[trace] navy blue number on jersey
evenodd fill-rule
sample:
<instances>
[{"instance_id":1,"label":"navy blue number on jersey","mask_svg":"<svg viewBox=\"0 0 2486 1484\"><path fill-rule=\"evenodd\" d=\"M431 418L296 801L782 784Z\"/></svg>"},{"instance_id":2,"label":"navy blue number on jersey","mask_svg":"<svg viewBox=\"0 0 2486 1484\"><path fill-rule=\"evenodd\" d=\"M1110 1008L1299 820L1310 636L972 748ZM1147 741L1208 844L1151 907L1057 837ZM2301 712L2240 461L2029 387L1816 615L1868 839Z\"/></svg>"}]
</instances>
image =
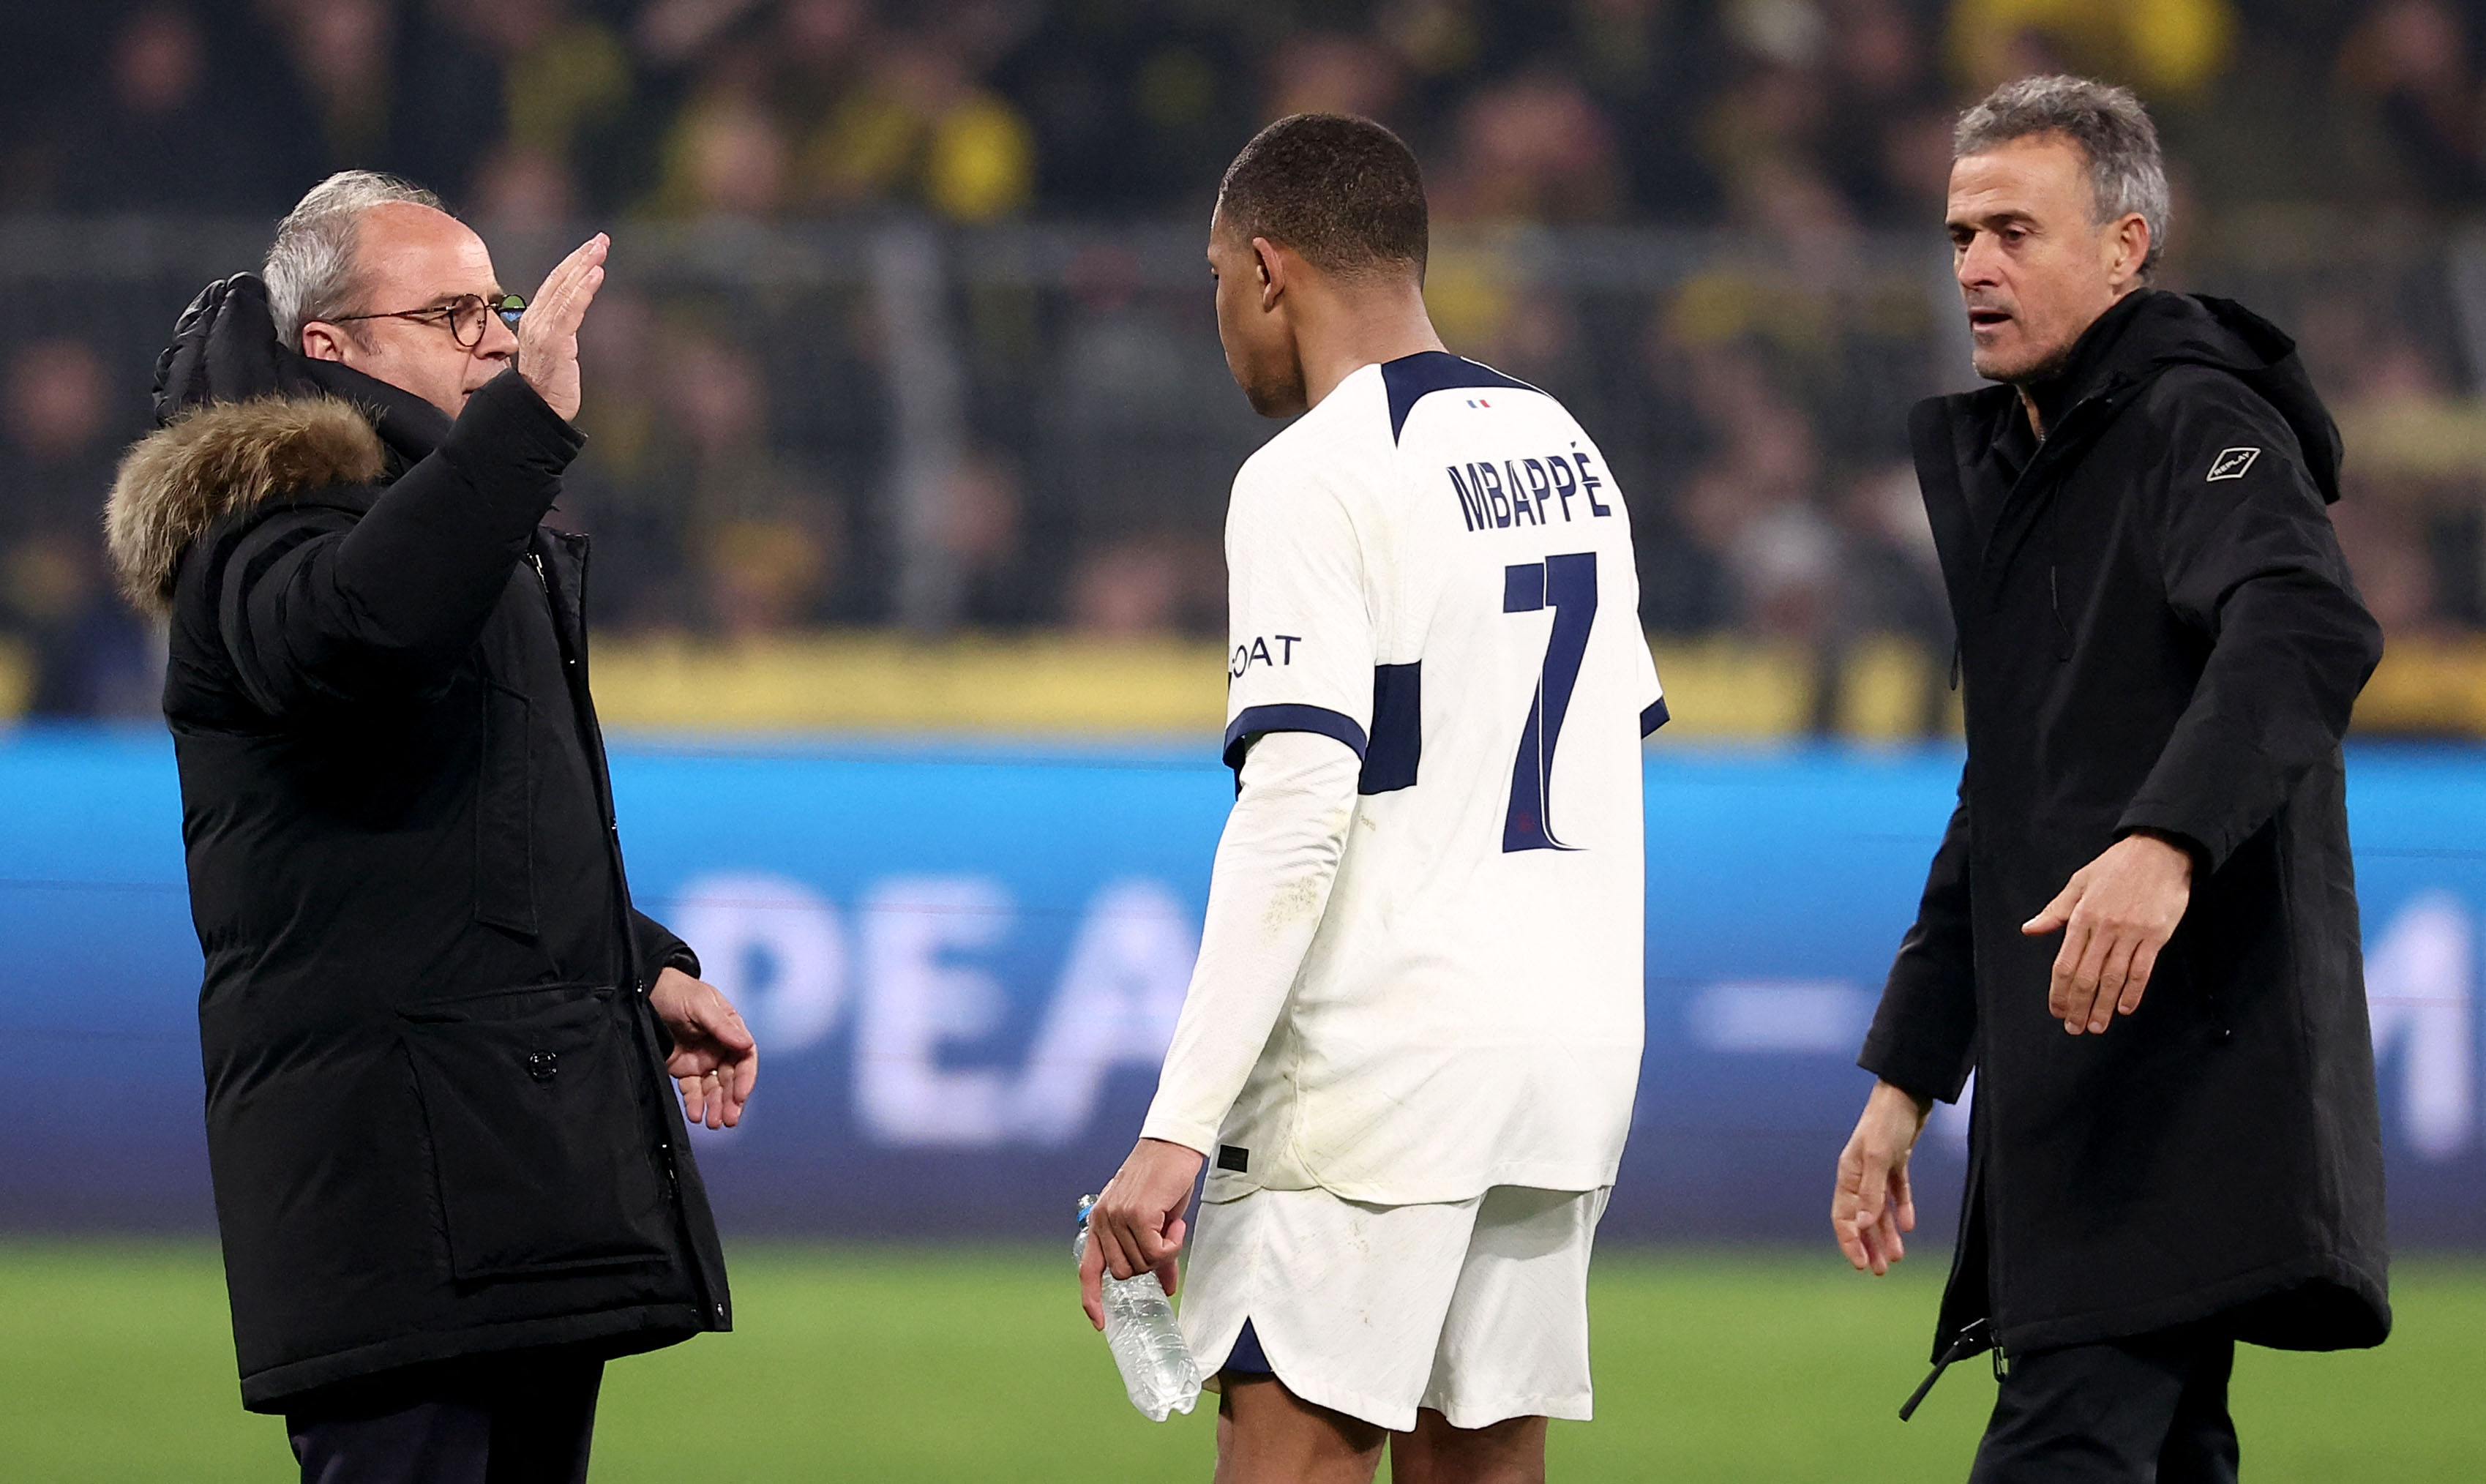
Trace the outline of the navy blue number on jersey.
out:
<instances>
[{"instance_id":1,"label":"navy blue number on jersey","mask_svg":"<svg viewBox=\"0 0 2486 1484\"><path fill-rule=\"evenodd\" d=\"M1534 849L1568 849L1550 829L1548 787L1554 755L1585 654L1599 596L1594 552L1553 556L1540 563L1512 564L1505 568L1505 613L1533 613L1552 608L1554 618L1538 683L1516 755L1503 847L1505 853Z\"/></svg>"}]
</instances>

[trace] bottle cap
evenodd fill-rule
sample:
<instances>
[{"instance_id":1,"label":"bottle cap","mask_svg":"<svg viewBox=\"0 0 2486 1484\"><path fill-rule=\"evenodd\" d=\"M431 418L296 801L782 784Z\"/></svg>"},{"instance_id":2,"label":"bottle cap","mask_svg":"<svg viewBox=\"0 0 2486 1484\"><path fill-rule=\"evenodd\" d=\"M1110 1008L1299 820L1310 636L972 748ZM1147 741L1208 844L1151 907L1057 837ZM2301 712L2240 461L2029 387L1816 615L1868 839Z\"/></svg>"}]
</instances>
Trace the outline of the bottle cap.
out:
<instances>
[{"instance_id":1,"label":"bottle cap","mask_svg":"<svg viewBox=\"0 0 2486 1484\"><path fill-rule=\"evenodd\" d=\"M1082 1227L1086 1227L1091 1209L1100 1197L1096 1195L1086 1195L1079 1198L1076 1214L1076 1223Z\"/></svg>"}]
</instances>

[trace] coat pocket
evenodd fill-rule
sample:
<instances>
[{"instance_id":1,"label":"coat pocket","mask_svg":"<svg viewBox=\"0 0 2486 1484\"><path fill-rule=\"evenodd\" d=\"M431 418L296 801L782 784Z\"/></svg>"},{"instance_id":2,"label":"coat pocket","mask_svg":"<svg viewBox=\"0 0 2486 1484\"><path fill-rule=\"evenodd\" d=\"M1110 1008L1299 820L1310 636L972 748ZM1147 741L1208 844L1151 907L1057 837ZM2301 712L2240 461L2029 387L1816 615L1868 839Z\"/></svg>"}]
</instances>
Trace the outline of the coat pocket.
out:
<instances>
[{"instance_id":1,"label":"coat pocket","mask_svg":"<svg viewBox=\"0 0 2486 1484\"><path fill-rule=\"evenodd\" d=\"M535 780L532 756L531 702L523 693L485 678L481 688L483 748L476 798L476 921L533 936L538 930L532 854Z\"/></svg>"},{"instance_id":2,"label":"coat pocket","mask_svg":"<svg viewBox=\"0 0 2486 1484\"><path fill-rule=\"evenodd\" d=\"M514 991L401 1011L401 1043L411 1063L431 1155L453 1275L467 1279L658 1260L667 1255L672 1211L651 1145L654 1138L640 1096L647 1077L615 990L560 987Z\"/></svg>"}]
</instances>

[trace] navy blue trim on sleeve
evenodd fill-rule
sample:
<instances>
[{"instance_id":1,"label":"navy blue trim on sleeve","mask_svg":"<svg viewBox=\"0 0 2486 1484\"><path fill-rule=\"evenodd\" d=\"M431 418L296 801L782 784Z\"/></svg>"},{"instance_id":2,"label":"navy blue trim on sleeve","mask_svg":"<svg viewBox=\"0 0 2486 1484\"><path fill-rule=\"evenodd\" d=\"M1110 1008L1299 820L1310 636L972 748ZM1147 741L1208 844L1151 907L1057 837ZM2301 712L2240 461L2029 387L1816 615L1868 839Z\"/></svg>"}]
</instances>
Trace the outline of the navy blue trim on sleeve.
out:
<instances>
[{"instance_id":1,"label":"navy blue trim on sleeve","mask_svg":"<svg viewBox=\"0 0 2486 1484\"><path fill-rule=\"evenodd\" d=\"M1661 696L1641 713L1641 736L1646 737L1665 725L1671 717L1665 699Z\"/></svg>"},{"instance_id":2,"label":"navy blue trim on sleeve","mask_svg":"<svg viewBox=\"0 0 2486 1484\"><path fill-rule=\"evenodd\" d=\"M1421 661L1406 664L1376 666L1369 743L1359 781L1359 794L1369 795L1404 789L1417 783L1422 746Z\"/></svg>"},{"instance_id":3,"label":"navy blue trim on sleeve","mask_svg":"<svg viewBox=\"0 0 2486 1484\"><path fill-rule=\"evenodd\" d=\"M1444 351L1423 351L1381 364L1380 368L1388 394L1394 442L1400 436L1406 420L1418 400L1433 392L1466 388L1502 388L1536 392L1536 388L1482 365Z\"/></svg>"},{"instance_id":4,"label":"navy blue trim on sleeve","mask_svg":"<svg viewBox=\"0 0 2486 1484\"><path fill-rule=\"evenodd\" d=\"M1239 776L1249 736L1275 731L1305 731L1328 736L1345 745L1362 759L1368 751L1365 729L1347 716L1325 707L1297 703L1250 706L1237 716L1226 730L1222 756L1226 764Z\"/></svg>"}]
</instances>

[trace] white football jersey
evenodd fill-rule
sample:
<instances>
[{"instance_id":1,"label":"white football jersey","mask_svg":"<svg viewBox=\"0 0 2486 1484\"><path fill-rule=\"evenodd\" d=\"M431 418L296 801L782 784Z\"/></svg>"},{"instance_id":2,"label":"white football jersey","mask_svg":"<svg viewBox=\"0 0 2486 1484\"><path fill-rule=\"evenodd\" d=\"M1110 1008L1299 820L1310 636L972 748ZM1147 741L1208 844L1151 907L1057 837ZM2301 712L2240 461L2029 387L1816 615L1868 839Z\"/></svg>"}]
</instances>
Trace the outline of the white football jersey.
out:
<instances>
[{"instance_id":1,"label":"white football jersey","mask_svg":"<svg viewBox=\"0 0 2486 1484\"><path fill-rule=\"evenodd\" d=\"M1434 351L1361 369L1247 461L1235 480L1227 532L1231 630L1227 760L1237 767L1253 735L1292 729L1333 736L1363 757L1357 805L1326 909L1277 1027L1220 1131L1210 1198L1256 1188L1323 1188L1349 1199L1389 1204L1463 1199L1497 1184L1588 1191L1613 1183L1630 1120L1644 1034L1643 739L1667 714L1640 619L1633 548L1621 495L1593 442L1553 398L1477 363Z\"/></svg>"}]
</instances>

